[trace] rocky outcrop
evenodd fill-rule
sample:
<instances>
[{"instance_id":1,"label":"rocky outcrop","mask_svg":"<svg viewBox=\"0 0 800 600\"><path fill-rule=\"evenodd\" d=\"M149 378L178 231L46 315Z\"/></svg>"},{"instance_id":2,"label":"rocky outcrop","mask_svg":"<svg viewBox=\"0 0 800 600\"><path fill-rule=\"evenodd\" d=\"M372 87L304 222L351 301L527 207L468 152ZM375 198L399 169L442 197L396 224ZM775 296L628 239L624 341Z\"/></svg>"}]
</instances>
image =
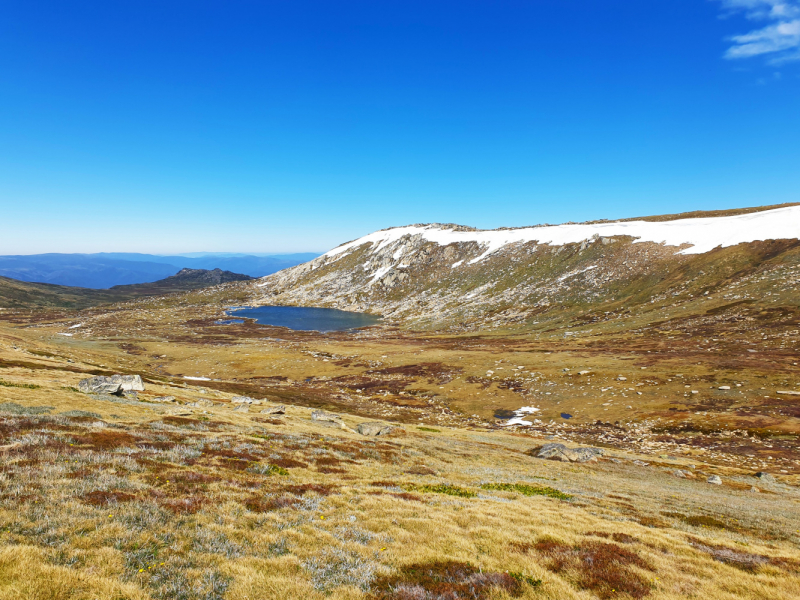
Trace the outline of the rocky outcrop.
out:
<instances>
[{"instance_id":1,"label":"rocky outcrop","mask_svg":"<svg viewBox=\"0 0 800 600\"><path fill-rule=\"evenodd\" d=\"M599 457L604 455L604 449L590 447L578 448L569 448L563 444L557 443L549 443L536 450L534 455L539 458L564 462L573 462L582 463L595 461Z\"/></svg>"}]
</instances>

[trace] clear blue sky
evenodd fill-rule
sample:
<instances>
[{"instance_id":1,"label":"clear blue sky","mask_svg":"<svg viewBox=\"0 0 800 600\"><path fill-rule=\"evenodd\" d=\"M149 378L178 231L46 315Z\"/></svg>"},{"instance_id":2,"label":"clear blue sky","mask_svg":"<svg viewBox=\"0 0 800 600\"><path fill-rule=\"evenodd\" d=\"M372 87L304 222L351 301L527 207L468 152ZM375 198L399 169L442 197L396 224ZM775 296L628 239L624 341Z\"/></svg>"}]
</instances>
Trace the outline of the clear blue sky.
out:
<instances>
[{"instance_id":1,"label":"clear blue sky","mask_svg":"<svg viewBox=\"0 0 800 600\"><path fill-rule=\"evenodd\" d=\"M379 228L422 222L453 222L487 228L800 201L800 0L428 0L76 1L3 0L0 9L0 253L135 251L162 253L201 251L295 252L324 250Z\"/></svg>"}]
</instances>

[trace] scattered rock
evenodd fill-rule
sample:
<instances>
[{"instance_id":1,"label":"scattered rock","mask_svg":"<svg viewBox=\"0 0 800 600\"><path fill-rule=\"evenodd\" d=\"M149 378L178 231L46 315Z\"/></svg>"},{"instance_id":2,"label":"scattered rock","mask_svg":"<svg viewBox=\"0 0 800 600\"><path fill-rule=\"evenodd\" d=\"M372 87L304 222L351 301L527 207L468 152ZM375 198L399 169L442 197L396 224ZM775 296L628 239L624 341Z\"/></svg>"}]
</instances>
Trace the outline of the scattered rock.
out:
<instances>
[{"instance_id":1,"label":"scattered rock","mask_svg":"<svg viewBox=\"0 0 800 600\"><path fill-rule=\"evenodd\" d=\"M392 426L385 423L377 422L366 422L358 425L356 429L358 433L367 436L374 436L385 435L392 432L395 428Z\"/></svg>"},{"instance_id":2,"label":"scattered rock","mask_svg":"<svg viewBox=\"0 0 800 600\"><path fill-rule=\"evenodd\" d=\"M673 471L673 473L676 477L690 479L694 479L695 475L691 472L679 469L677 469Z\"/></svg>"},{"instance_id":3,"label":"scattered rock","mask_svg":"<svg viewBox=\"0 0 800 600\"><path fill-rule=\"evenodd\" d=\"M320 410L313 410L311 414L312 420L318 423L331 426L335 425L342 429L349 429L338 415Z\"/></svg>"},{"instance_id":4,"label":"scattered rock","mask_svg":"<svg viewBox=\"0 0 800 600\"><path fill-rule=\"evenodd\" d=\"M760 493L760 489L754 486L751 486L750 491L751 492L756 493Z\"/></svg>"},{"instance_id":5,"label":"scattered rock","mask_svg":"<svg viewBox=\"0 0 800 600\"><path fill-rule=\"evenodd\" d=\"M194 407L210 407L214 405L212 401L202 398L187 404L187 406Z\"/></svg>"},{"instance_id":6,"label":"scattered rock","mask_svg":"<svg viewBox=\"0 0 800 600\"><path fill-rule=\"evenodd\" d=\"M263 414L285 414L286 410L285 404L284 405L276 406L266 408L260 411Z\"/></svg>"},{"instance_id":7,"label":"scattered rock","mask_svg":"<svg viewBox=\"0 0 800 600\"><path fill-rule=\"evenodd\" d=\"M641 466L646 467L644 466L649 466L649 464L650 463L639 460L634 460L633 463L634 464L638 466Z\"/></svg>"},{"instance_id":8,"label":"scattered rock","mask_svg":"<svg viewBox=\"0 0 800 600\"><path fill-rule=\"evenodd\" d=\"M775 479L773 475L769 473L765 472L757 472L754 476L763 482L774 483Z\"/></svg>"},{"instance_id":9,"label":"scattered rock","mask_svg":"<svg viewBox=\"0 0 800 600\"><path fill-rule=\"evenodd\" d=\"M717 475L712 475L708 477L707 482L711 484L717 485L721 485L723 483L722 482L721 478Z\"/></svg>"},{"instance_id":10,"label":"scattered rock","mask_svg":"<svg viewBox=\"0 0 800 600\"><path fill-rule=\"evenodd\" d=\"M557 443L550 443L540 447L535 457L550 460L555 460L563 462L576 462L581 463L595 461L600 456L604 455L604 450L590 447L570 449L563 444Z\"/></svg>"},{"instance_id":11,"label":"scattered rock","mask_svg":"<svg viewBox=\"0 0 800 600\"><path fill-rule=\"evenodd\" d=\"M615 379L617 379L617 381L627 381L627 378L623 376L619 376Z\"/></svg>"},{"instance_id":12,"label":"scattered rock","mask_svg":"<svg viewBox=\"0 0 800 600\"><path fill-rule=\"evenodd\" d=\"M261 400L254 399L250 397L244 396L236 396L231 399L232 403L236 404L240 404L257 405L261 404Z\"/></svg>"},{"instance_id":13,"label":"scattered rock","mask_svg":"<svg viewBox=\"0 0 800 600\"><path fill-rule=\"evenodd\" d=\"M160 403L164 403L175 402L175 399L176 400L174 396L159 396L151 399L151 401Z\"/></svg>"},{"instance_id":14,"label":"scattered rock","mask_svg":"<svg viewBox=\"0 0 800 600\"><path fill-rule=\"evenodd\" d=\"M248 413L250 409L248 405L246 404L242 404L234 409L234 412L241 413Z\"/></svg>"},{"instance_id":15,"label":"scattered rock","mask_svg":"<svg viewBox=\"0 0 800 600\"><path fill-rule=\"evenodd\" d=\"M729 390L731 389L730 386L719 386L718 389L721 390Z\"/></svg>"}]
</instances>

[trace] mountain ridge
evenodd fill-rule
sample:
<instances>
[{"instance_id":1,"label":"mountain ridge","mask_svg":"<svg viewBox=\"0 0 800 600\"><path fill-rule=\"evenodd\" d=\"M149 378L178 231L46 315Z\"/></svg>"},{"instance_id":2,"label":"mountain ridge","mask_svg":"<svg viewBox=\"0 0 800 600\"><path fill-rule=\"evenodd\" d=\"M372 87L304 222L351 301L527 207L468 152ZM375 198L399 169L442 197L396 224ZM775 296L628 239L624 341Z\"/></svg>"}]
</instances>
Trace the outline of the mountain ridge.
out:
<instances>
[{"instance_id":1,"label":"mountain ridge","mask_svg":"<svg viewBox=\"0 0 800 600\"><path fill-rule=\"evenodd\" d=\"M738 214L657 221L630 220L478 231L460 226L431 224L385 229L342 244L311 261L273 274L251 284L251 301L255 304L289 304L327 307L376 313L414 327L474 330L486 327L521 326L531 323L536 315L575 315L632 299L643 308L660 306L674 293L696 296L731 285L744 285L745 273L761 267L775 273L791 268L797 260L797 240L800 236L800 204L761 209L739 210Z\"/></svg>"}]
</instances>

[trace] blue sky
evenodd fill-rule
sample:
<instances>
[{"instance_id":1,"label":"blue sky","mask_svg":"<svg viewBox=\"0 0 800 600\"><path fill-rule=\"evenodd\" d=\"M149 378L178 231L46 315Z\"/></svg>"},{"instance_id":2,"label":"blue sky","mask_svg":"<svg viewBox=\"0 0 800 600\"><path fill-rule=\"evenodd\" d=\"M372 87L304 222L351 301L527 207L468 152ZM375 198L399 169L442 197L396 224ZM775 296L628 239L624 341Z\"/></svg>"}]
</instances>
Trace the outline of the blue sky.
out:
<instances>
[{"instance_id":1,"label":"blue sky","mask_svg":"<svg viewBox=\"0 0 800 600\"><path fill-rule=\"evenodd\" d=\"M166 253L201 251L285 252L320 251L380 228L422 222L452 222L488 228L800 201L800 0L724 0L394 1L144 0L112 2L4 0L0 10L0 253L127 251Z\"/></svg>"}]
</instances>

